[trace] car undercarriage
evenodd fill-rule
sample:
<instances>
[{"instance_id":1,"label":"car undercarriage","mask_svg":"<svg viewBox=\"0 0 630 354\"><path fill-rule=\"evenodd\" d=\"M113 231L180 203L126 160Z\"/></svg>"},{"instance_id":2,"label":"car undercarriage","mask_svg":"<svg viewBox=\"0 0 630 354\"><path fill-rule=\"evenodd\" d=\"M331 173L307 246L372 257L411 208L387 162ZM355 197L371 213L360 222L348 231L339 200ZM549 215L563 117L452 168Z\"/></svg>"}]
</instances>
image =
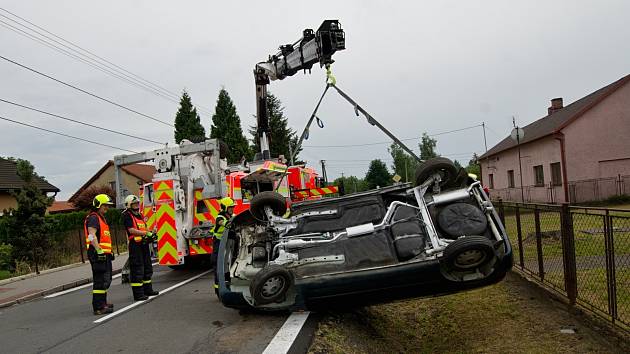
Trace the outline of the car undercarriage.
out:
<instances>
[{"instance_id":1,"label":"car undercarriage","mask_svg":"<svg viewBox=\"0 0 630 354\"><path fill-rule=\"evenodd\" d=\"M218 263L219 297L226 306L238 308L253 308L265 310L304 309L357 306L414 297L446 294L491 284L501 280L512 265L512 251L506 232L480 182L468 177L464 170L455 168L447 158L437 158L424 162L416 172L416 185L402 184L351 195L293 204L287 214L286 199L275 192L263 192L253 197L250 210L235 217L221 243Z\"/></svg>"}]
</instances>

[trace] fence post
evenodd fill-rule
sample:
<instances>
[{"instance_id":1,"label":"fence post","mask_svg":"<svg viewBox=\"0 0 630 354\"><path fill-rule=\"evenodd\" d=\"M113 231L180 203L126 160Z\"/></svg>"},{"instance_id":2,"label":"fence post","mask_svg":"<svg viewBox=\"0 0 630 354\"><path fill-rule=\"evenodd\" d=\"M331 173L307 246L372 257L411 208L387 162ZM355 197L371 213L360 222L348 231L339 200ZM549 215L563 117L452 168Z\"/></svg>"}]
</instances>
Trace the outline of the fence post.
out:
<instances>
[{"instance_id":1,"label":"fence post","mask_svg":"<svg viewBox=\"0 0 630 354\"><path fill-rule=\"evenodd\" d=\"M524 267L523 243L522 238L521 220L520 215L520 209L517 203L515 206L515 216L516 220L517 236L518 241L519 257L519 263L522 270Z\"/></svg>"},{"instance_id":2,"label":"fence post","mask_svg":"<svg viewBox=\"0 0 630 354\"><path fill-rule=\"evenodd\" d=\"M78 229L77 231L79 243L78 242L79 247L79 251L81 258L81 262L84 263L85 263L85 261L83 251L84 250L82 234L81 233L81 229Z\"/></svg>"},{"instance_id":3,"label":"fence post","mask_svg":"<svg viewBox=\"0 0 630 354\"><path fill-rule=\"evenodd\" d=\"M535 222L536 243L537 249L538 267L540 280L543 281L544 279L544 266L543 259L542 238L540 220L540 213L537 205L534 210Z\"/></svg>"},{"instance_id":4,"label":"fence post","mask_svg":"<svg viewBox=\"0 0 630 354\"><path fill-rule=\"evenodd\" d=\"M612 322L614 323L617 316L616 278L616 268L614 250L613 232L614 233L612 216L609 214L609 210L606 210L604 217L605 245L606 274L608 299L608 311L611 317Z\"/></svg>"},{"instance_id":5,"label":"fence post","mask_svg":"<svg viewBox=\"0 0 630 354\"><path fill-rule=\"evenodd\" d=\"M503 201L502 199L498 199L498 208L499 216L500 220L504 226L505 228L505 213Z\"/></svg>"},{"instance_id":6,"label":"fence post","mask_svg":"<svg viewBox=\"0 0 630 354\"><path fill-rule=\"evenodd\" d=\"M571 305L576 304L577 294L577 274L576 265L575 246L573 224L572 215L570 211L569 204L567 202L562 203L561 212L561 233L564 273L564 281L565 289Z\"/></svg>"}]
</instances>

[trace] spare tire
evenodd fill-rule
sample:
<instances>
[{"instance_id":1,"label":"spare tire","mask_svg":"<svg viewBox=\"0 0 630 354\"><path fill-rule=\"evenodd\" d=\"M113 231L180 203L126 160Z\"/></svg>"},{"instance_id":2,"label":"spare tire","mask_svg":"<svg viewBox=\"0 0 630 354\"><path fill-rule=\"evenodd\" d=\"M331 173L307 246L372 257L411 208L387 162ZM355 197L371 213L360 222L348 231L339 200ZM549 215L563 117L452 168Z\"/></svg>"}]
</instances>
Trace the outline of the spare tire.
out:
<instances>
[{"instance_id":1,"label":"spare tire","mask_svg":"<svg viewBox=\"0 0 630 354\"><path fill-rule=\"evenodd\" d=\"M260 220L266 220L265 207L270 207L275 215L280 216L284 215L287 209L286 201L285 197L280 194L276 192L270 191L266 191L259 193L252 198L250 205L250 211L254 217Z\"/></svg>"},{"instance_id":2,"label":"spare tire","mask_svg":"<svg viewBox=\"0 0 630 354\"><path fill-rule=\"evenodd\" d=\"M451 204L443 208L439 213L437 218L439 227L448 235L455 237L470 235L481 235L485 233L488 226L487 218L481 210L473 205L461 202Z\"/></svg>"},{"instance_id":3,"label":"spare tire","mask_svg":"<svg viewBox=\"0 0 630 354\"><path fill-rule=\"evenodd\" d=\"M256 305L261 305L283 301L286 295L286 294L293 284L293 277L290 271L284 267L276 264L269 264L255 275L250 285L250 293L254 299Z\"/></svg>"},{"instance_id":4,"label":"spare tire","mask_svg":"<svg viewBox=\"0 0 630 354\"><path fill-rule=\"evenodd\" d=\"M441 177L440 187L447 187L454 183L458 173L458 169L450 159L442 157L438 157L429 159L419 165L415 172L415 185L418 186L435 173L440 173Z\"/></svg>"},{"instance_id":5,"label":"spare tire","mask_svg":"<svg viewBox=\"0 0 630 354\"><path fill-rule=\"evenodd\" d=\"M442 259L440 261L447 269L457 271L470 271L483 266L495 259L495 251L492 243L488 238L481 236L467 236L456 240L448 245L444 251Z\"/></svg>"}]
</instances>

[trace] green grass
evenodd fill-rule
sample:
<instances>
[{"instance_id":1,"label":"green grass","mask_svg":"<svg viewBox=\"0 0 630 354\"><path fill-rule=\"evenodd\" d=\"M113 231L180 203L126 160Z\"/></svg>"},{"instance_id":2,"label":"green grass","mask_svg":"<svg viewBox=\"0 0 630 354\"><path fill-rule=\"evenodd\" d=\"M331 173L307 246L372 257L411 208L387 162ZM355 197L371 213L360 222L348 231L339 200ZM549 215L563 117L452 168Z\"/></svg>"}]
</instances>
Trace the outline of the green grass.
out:
<instances>
[{"instance_id":1,"label":"green grass","mask_svg":"<svg viewBox=\"0 0 630 354\"><path fill-rule=\"evenodd\" d=\"M10 271L4 270L0 270L0 280L6 279L12 277L12 273Z\"/></svg>"},{"instance_id":2,"label":"green grass","mask_svg":"<svg viewBox=\"0 0 630 354\"><path fill-rule=\"evenodd\" d=\"M605 353L624 352L628 348L618 345L615 340L594 331L566 312L564 306L558 306L548 299L548 295L510 274L505 281L490 287L441 297L411 300L369 307L353 311L324 314L309 352L313 354L328 353L565 353ZM560 334L560 328L575 327L577 335Z\"/></svg>"}]
</instances>

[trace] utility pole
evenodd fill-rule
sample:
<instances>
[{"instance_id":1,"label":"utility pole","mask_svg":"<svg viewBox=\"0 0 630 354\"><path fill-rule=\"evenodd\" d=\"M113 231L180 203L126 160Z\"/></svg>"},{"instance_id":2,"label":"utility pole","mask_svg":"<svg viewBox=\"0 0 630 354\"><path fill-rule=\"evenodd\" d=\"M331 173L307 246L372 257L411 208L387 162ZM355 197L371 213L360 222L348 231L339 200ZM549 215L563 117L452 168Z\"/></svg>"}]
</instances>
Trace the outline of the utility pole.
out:
<instances>
[{"instance_id":1,"label":"utility pole","mask_svg":"<svg viewBox=\"0 0 630 354\"><path fill-rule=\"evenodd\" d=\"M291 142L289 142L288 146L289 150L289 154L290 154L289 158L290 160L289 162L292 167L294 164L294 158L292 146Z\"/></svg>"},{"instance_id":2,"label":"utility pole","mask_svg":"<svg viewBox=\"0 0 630 354\"><path fill-rule=\"evenodd\" d=\"M408 174L408 160L406 156L405 157L405 182L408 182L409 181Z\"/></svg>"},{"instance_id":3,"label":"utility pole","mask_svg":"<svg viewBox=\"0 0 630 354\"><path fill-rule=\"evenodd\" d=\"M520 138L520 128L516 125L514 116L512 116L513 120L513 125L516 132L516 136L518 155L520 182L521 195L522 199L522 203L524 203L524 190L523 186L522 165L521 159Z\"/></svg>"},{"instance_id":4,"label":"utility pole","mask_svg":"<svg viewBox=\"0 0 630 354\"><path fill-rule=\"evenodd\" d=\"M328 185L327 175L325 165L325 160L320 160L322 171L322 176L324 180L324 184L325 186ZM343 177L343 172L342 175Z\"/></svg>"}]
</instances>

